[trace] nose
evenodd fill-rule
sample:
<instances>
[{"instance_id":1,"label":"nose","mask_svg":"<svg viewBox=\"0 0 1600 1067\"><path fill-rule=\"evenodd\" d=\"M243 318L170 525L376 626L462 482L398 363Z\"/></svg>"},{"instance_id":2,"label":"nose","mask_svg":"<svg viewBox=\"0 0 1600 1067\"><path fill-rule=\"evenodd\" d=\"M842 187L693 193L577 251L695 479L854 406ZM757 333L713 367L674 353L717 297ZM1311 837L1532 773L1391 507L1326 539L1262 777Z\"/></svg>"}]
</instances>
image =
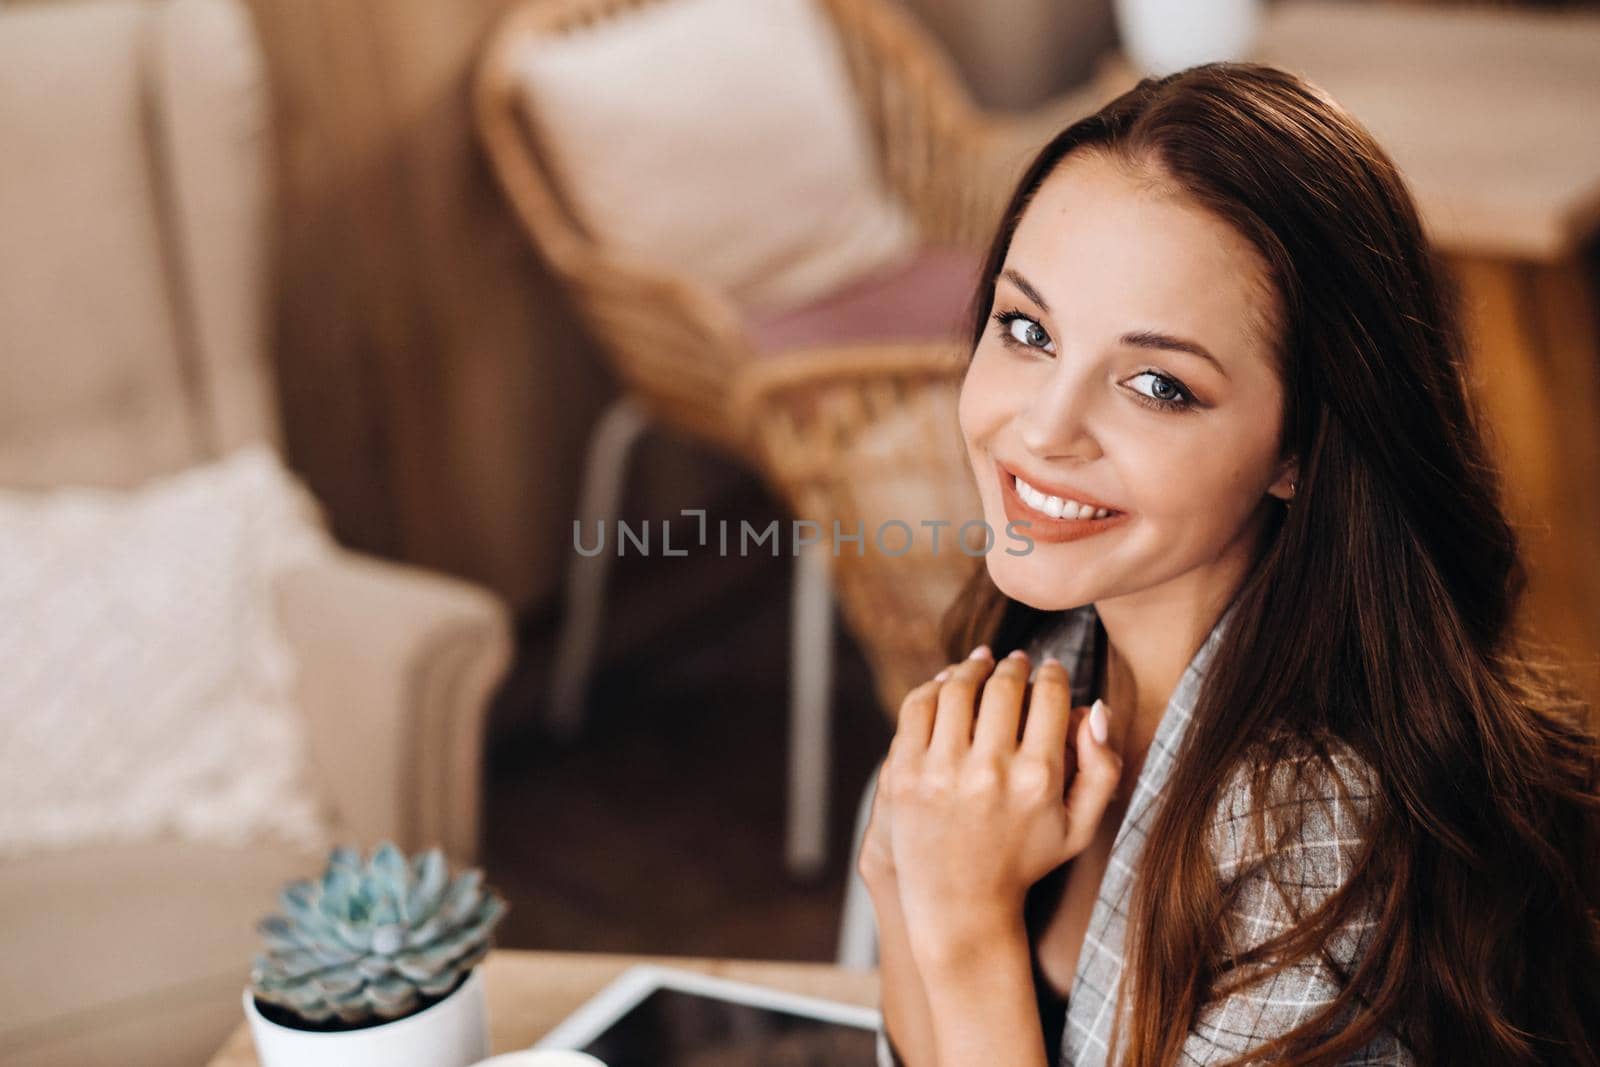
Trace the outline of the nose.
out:
<instances>
[{"instance_id":1,"label":"nose","mask_svg":"<svg viewBox=\"0 0 1600 1067\"><path fill-rule=\"evenodd\" d=\"M1078 371L1061 356L1044 387L1035 393L1018 416L1018 435L1023 446L1040 459L1064 458L1093 459L1099 455L1099 447L1089 427L1092 391L1084 377L1087 371Z\"/></svg>"}]
</instances>

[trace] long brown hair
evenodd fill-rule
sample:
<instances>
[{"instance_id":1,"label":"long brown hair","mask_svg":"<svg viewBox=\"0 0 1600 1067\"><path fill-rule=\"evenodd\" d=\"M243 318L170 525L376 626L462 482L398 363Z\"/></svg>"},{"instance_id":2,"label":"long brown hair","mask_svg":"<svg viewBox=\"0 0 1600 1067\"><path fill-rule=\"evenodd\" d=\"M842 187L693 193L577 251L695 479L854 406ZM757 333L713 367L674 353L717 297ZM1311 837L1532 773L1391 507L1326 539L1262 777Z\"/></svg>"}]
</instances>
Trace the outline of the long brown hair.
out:
<instances>
[{"instance_id":1,"label":"long brown hair","mask_svg":"<svg viewBox=\"0 0 1600 1067\"><path fill-rule=\"evenodd\" d=\"M1278 970L1316 953L1358 905L1373 906L1380 926L1337 1002L1240 1063L1335 1064L1389 1026L1424 1063L1600 1064L1600 740L1552 656L1515 622L1526 576L1480 416L1470 399L1458 294L1423 233L1415 206L1392 162L1362 126L1318 88L1269 65L1218 62L1143 82L1046 144L1020 180L990 249L972 309L972 345L981 339L1013 232L1036 189L1071 151L1099 150L1170 183L1245 235L1267 263L1278 296L1277 353L1286 394L1282 454L1301 461L1293 508L1274 508L1214 659L1145 847L1129 920L1123 1062L1143 1066L1175 1063L1186 1027L1229 963L1216 938L1223 913L1206 831L1230 774L1247 765L1258 787L1294 743L1307 742L1326 768L1332 742L1348 745L1369 763L1379 784L1364 855L1348 891L1252 955ZM985 641L1000 655L1025 644L1052 616L1001 594L981 565L943 621L950 659Z\"/></svg>"}]
</instances>

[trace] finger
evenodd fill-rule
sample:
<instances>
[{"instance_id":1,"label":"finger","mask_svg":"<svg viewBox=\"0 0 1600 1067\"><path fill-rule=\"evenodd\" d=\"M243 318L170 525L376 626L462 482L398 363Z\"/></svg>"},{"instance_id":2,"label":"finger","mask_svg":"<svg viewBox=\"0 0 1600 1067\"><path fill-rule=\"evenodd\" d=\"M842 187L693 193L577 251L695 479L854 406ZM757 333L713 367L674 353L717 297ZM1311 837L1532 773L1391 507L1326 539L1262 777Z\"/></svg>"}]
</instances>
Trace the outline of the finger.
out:
<instances>
[{"instance_id":1,"label":"finger","mask_svg":"<svg viewBox=\"0 0 1600 1067\"><path fill-rule=\"evenodd\" d=\"M1065 666L1053 657L1046 657L1035 674L1033 687L1028 706L1028 716L1021 747L1059 766L1063 765L1070 721L1071 700L1069 676Z\"/></svg>"},{"instance_id":2,"label":"finger","mask_svg":"<svg viewBox=\"0 0 1600 1067\"><path fill-rule=\"evenodd\" d=\"M1066 799L1069 825L1067 847L1069 854L1075 856L1090 845L1121 780L1123 764L1120 754L1107 743L1099 741L1093 731L1095 712L1082 717L1076 729L1074 750L1077 758L1077 772L1071 780ZM1097 700L1094 706L1103 713L1107 710L1103 701Z\"/></svg>"},{"instance_id":3,"label":"finger","mask_svg":"<svg viewBox=\"0 0 1600 1067\"><path fill-rule=\"evenodd\" d=\"M1019 650L999 662L984 685L978 709L972 749L998 753L1014 753L1018 743L1018 726L1022 715L1023 697L1030 667L1026 655Z\"/></svg>"},{"instance_id":4,"label":"finger","mask_svg":"<svg viewBox=\"0 0 1600 1067\"><path fill-rule=\"evenodd\" d=\"M921 752L927 748L932 735L936 709L936 700L941 684L931 680L915 688L904 698L898 714L896 732L891 744L891 756L899 749Z\"/></svg>"},{"instance_id":5,"label":"finger","mask_svg":"<svg viewBox=\"0 0 1600 1067\"><path fill-rule=\"evenodd\" d=\"M1078 762L1076 748L1071 739L1076 738L1080 723L1090 710L1085 705L1070 709L1067 737L1068 741L1064 745L1064 785L1063 794L1064 798L1076 773Z\"/></svg>"},{"instance_id":6,"label":"finger","mask_svg":"<svg viewBox=\"0 0 1600 1067\"><path fill-rule=\"evenodd\" d=\"M862 836L867 839L873 838L873 830L878 830L887 825L890 819L891 803L882 767L880 767L874 786L868 820Z\"/></svg>"},{"instance_id":7,"label":"finger","mask_svg":"<svg viewBox=\"0 0 1600 1067\"><path fill-rule=\"evenodd\" d=\"M933 736L929 751L954 756L964 752L970 747L978 688L994 665L987 646L979 646L969 659L956 666L939 690Z\"/></svg>"}]
</instances>

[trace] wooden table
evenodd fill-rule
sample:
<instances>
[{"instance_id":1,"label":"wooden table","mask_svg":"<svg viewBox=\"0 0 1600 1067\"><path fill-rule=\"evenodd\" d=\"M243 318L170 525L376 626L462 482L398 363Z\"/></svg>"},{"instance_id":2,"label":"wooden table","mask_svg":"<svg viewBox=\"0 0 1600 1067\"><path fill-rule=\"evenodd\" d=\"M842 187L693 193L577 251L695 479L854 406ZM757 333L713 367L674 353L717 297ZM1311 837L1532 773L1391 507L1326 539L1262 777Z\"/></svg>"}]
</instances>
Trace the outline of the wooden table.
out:
<instances>
[{"instance_id":1,"label":"wooden table","mask_svg":"<svg viewBox=\"0 0 1600 1067\"><path fill-rule=\"evenodd\" d=\"M527 1048L627 968L639 963L652 963L761 984L799 994L815 996L873 1008L878 1007L879 985L876 971L849 970L826 964L540 951L497 950L484 962L492 1054ZM210 1067L253 1067L257 1062L249 1031L243 1021L210 1062Z\"/></svg>"},{"instance_id":2,"label":"wooden table","mask_svg":"<svg viewBox=\"0 0 1600 1067\"><path fill-rule=\"evenodd\" d=\"M1286 68L1320 85L1369 128L1396 162L1417 201L1427 231L1462 285L1474 355L1473 384L1489 422L1507 479L1510 515L1524 537L1531 572L1527 608L1534 629L1563 648L1591 705L1600 709L1600 324L1593 269L1600 197L1600 14L1451 8L1395 4L1286 0L1268 7L1261 35L1248 58ZM1122 55L1112 54L1089 85L1009 124L1007 161L1017 169L1055 132L1131 87L1139 78Z\"/></svg>"}]
</instances>

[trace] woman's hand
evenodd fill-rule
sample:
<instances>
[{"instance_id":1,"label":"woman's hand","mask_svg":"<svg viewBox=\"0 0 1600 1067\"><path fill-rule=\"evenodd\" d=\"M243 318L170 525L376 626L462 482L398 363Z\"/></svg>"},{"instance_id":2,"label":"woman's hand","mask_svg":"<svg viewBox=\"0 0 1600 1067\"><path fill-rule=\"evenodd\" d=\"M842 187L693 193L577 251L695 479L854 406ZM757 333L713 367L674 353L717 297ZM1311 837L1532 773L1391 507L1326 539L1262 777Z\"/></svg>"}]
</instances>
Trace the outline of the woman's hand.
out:
<instances>
[{"instance_id":1,"label":"woman's hand","mask_svg":"<svg viewBox=\"0 0 1600 1067\"><path fill-rule=\"evenodd\" d=\"M872 804L856 861L856 871L873 894L894 889L895 869L891 844L889 802L884 784L884 776L881 770L874 791Z\"/></svg>"},{"instance_id":2,"label":"woman's hand","mask_svg":"<svg viewBox=\"0 0 1600 1067\"><path fill-rule=\"evenodd\" d=\"M1105 742L1104 704L1092 715L1070 706L1070 680L1063 664L1049 657L1038 669L1024 715L1030 663L1020 651L995 665L985 647L911 692L902 704L896 733L880 775L872 821L863 848L863 862L890 866L910 930L924 952L940 953L980 941L991 931L1016 926L1029 888L1050 871L1087 849L1120 779L1123 760Z\"/></svg>"}]
</instances>

